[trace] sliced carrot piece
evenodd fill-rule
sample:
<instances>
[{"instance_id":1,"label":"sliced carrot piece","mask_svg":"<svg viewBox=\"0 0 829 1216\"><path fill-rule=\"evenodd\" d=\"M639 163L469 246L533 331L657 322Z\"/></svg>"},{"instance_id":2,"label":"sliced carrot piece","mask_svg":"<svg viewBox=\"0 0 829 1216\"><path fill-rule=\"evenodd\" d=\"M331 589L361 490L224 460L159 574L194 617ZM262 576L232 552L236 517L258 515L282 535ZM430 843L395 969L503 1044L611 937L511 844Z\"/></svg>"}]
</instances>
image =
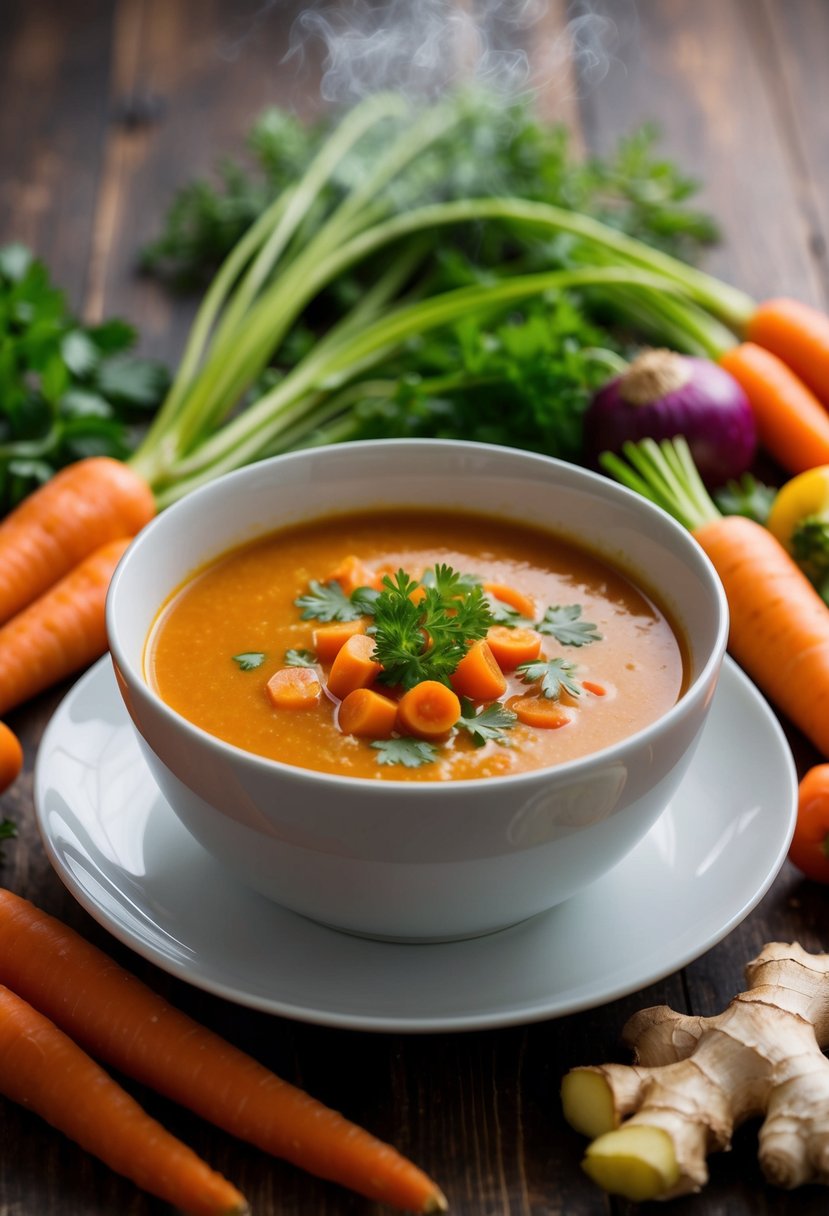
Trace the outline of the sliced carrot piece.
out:
<instances>
[{"instance_id":1,"label":"sliced carrot piece","mask_svg":"<svg viewBox=\"0 0 829 1216\"><path fill-rule=\"evenodd\" d=\"M534 602L527 596L512 586L498 583L485 583L482 588L486 594L514 608L523 616L531 620L535 619L536 611Z\"/></svg>"},{"instance_id":2,"label":"sliced carrot piece","mask_svg":"<svg viewBox=\"0 0 829 1216\"><path fill-rule=\"evenodd\" d=\"M460 662L451 678L452 687L458 695L479 702L496 700L506 691L507 682L486 640L478 640L470 646L465 656Z\"/></svg>"},{"instance_id":3,"label":"sliced carrot piece","mask_svg":"<svg viewBox=\"0 0 829 1216\"><path fill-rule=\"evenodd\" d=\"M277 670L267 683L265 692L275 708L306 709L311 708L320 701L322 690L318 675L314 669L303 667L287 667Z\"/></svg>"},{"instance_id":4,"label":"sliced carrot piece","mask_svg":"<svg viewBox=\"0 0 829 1216\"><path fill-rule=\"evenodd\" d=\"M582 683L583 688L594 695L600 697L605 696L607 691L604 686L592 681L583 680Z\"/></svg>"},{"instance_id":5,"label":"sliced carrot piece","mask_svg":"<svg viewBox=\"0 0 829 1216\"><path fill-rule=\"evenodd\" d=\"M371 689L359 688L350 692L342 701L339 708L338 721L340 730L345 734L375 739L382 739L390 737L395 726L398 709L397 703L389 698Z\"/></svg>"},{"instance_id":6,"label":"sliced carrot piece","mask_svg":"<svg viewBox=\"0 0 829 1216\"><path fill-rule=\"evenodd\" d=\"M313 644L317 657L321 663L331 663L346 641L353 635L366 633L366 621L361 619L353 621L334 622L320 626L312 631Z\"/></svg>"},{"instance_id":7,"label":"sliced carrot piece","mask_svg":"<svg viewBox=\"0 0 829 1216\"><path fill-rule=\"evenodd\" d=\"M346 595L350 595L360 587L369 587L377 590L381 589L381 576L365 564L361 559L354 555L349 555L330 573L325 581L329 582L334 581L338 583Z\"/></svg>"},{"instance_id":8,"label":"sliced carrot piece","mask_svg":"<svg viewBox=\"0 0 829 1216\"><path fill-rule=\"evenodd\" d=\"M571 720L571 716L560 704L543 696L525 695L513 697L508 700L507 705L516 715L519 721L526 725L542 729L557 729L567 725Z\"/></svg>"},{"instance_id":9,"label":"sliced carrot piece","mask_svg":"<svg viewBox=\"0 0 829 1216\"><path fill-rule=\"evenodd\" d=\"M397 724L401 733L427 739L434 739L446 735L462 715L459 698L453 690L438 681L426 680L416 685L404 694L397 705Z\"/></svg>"},{"instance_id":10,"label":"sliced carrot piece","mask_svg":"<svg viewBox=\"0 0 829 1216\"><path fill-rule=\"evenodd\" d=\"M535 630L494 625L489 628L486 640L498 665L502 671L514 670L519 664L532 661L538 657L541 647L541 637Z\"/></svg>"},{"instance_id":11,"label":"sliced carrot piece","mask_svg":"<svg viewBox=\"0 0 829 1216\"><path fill-rule=\"evenodd\" d=\"M380 664L372 658L375 646L373 639L365 634L356 634L345 641L333 661L328 678L328 690L332 696L342 700L353 690L370 686L382 669Z\"/></svg>"}]
</instances>

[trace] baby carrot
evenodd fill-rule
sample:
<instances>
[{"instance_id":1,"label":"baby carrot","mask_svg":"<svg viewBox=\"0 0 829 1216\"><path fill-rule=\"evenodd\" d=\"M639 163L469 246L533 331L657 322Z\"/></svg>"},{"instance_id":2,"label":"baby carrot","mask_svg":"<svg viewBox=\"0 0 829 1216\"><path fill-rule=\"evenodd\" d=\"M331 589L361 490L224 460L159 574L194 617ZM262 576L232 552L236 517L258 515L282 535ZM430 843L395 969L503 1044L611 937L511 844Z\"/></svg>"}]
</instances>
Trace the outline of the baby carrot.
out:
<instances>
[{"instance_id":1,"label":"baby carrot","mask_svg":"<svg viewBox=\"0 0 829 1216\"><path fill-rule=\"evenodd\" d=\"M0 715L5 713L86 666L106 652L105 602L111 575L131 539L127 537L103 545L0 628Z\"/></svg>"},{"instance_id":2,"label":"baby carrot","mask_svg":"<svg viewBox=\"0 0 829 1216\"><path fill-rule=\"evenodd\" d=\"M319 703L322 691L320 681L314 669L305 667L286 667L276 671L266 684L266 693L272 705L277 708L296 709L308 709Z\"/></svg>"},{"instance_id":3,"label":"baby carrot","mask_svg":"<svg viewBox=\"0 0 829 1216\"><path fill-rule=\"evenodd\" d=\"M541 645L541 636L533 630L524 628L512 628L496 625L490 627L487 633L486 640L496 662L502 671L514 670L519 664L532 661L539 656Z\"/></svg>"},{"instance_id":4,"label":"baby carrot","mask_svg":"<svg viewBox=\"0 0 829 1216\"><path fill-rule=\"evenodd\" d=\"M381 665L372 658L375 647L373 639L363 634L356 634L345 641L333 661L328 678L328 690L333 697L343 700L353 689L367 687L374 681L381 670Z\"/></svg>"},{"instance_id":5,"label":"baby carrot","mask_svg":"<svg viewBox=\"0 0 829 1216\"><path fill-rule=\"evenodd\" d=\"M349 693L339 705L338 724L341 731L346 734L375 739L390 738L396 722L398 706L394 701L372 689L358 688Z\"/></svg>"},{"instance_id":6,"label":"baby carrot","mask_svg":"<svg viewBox=\"0 0 829 1216\"><path fill-rule=\"evenodd\" d=\"M19 740L12 730L4 723L0 721L0 793L4 792L16 779L23 767L23 751Z\"/></svg>"},{"instance_id":7,"label":"baby carrot","mask_svg":"<svg viewBox=\"0 0 829 1216\"><path fill-rule=\"evenodd\" d=\"M557 729L566 725L570 722L571 718L566 709L556 702L543 696L533 695L524 695L510 698L507 703L508 708L515 713L519 721L528 726L543 729Z\"/></svg>"},{"instance_id":8,"label":"baby carrot","mask_svg":"<svg viewBox=\"0 0 829 1216\"><path fill-rule=\"evenodd\" d=\"M447 734L462 715L459 699L455 692L438 681L424 680L405 692L397 706L397 723L401 733L425 739L437 739Z\"/></svg>"},{"instance_id":9,"label":"baby carrot","mask_svg":"<svg viewBox=\"0 0 829 1216\"><path fill-rule=\"evenodd\" d=\"M451 677L452 687L458 695L479 702L494 701L506 692L507 682L486 640L482 639L472 643Z\"/></svg>"},{"instance_id":10,"label":"baby carrot","mask_svg":"<svg viewBox=\"0 0 829 1216\"><path fill-rule=\"evenodd\" d=\"M334 622L320 626L314 630L312 636L314 649L318 658L321 663L331 663L343 645L352 635L365 633L366 623L362 620L355 621Z\"/></svg>"},{"instance_id":11,"label":"baby carrot","mask_svg":"<svg viewBox=\"0 0 829 1216\"><path fill-rule=\"evenodd\" d=\"M101 545L125 536L134 536L155 514L154 498L146 483L120 461L106 457L91 457L68 466L26 499L0 523L0 625L35 599Z\"/></svg>"},{"instance_id":12,"label":"baby carrot","mask_svg":"<svg viewBox=\"0 0 829 1216\"><path fill-rule=\"evenodd\" d=\"M782 467L792 473L799 473L815 466L829 463L829 414L812 392L778 356L751 342L745 342L727 351L720 357L719 364L738 381L746 393L754 413L761 444Z\"/></svg>"},{"instance_id":13,"label":"baby carrot","mask_svg":"<svg viewBox=\"0 0 829 1216\"><path fill-rule=\"evenodd\" d=\"M530 620L535 619L535 604L530 598L512 586L498 583L485 583L482 588L486 594L515 609L524 617Z\"/></svg>"},{"instance_id":14,"label":"baby carrot","mask_svg":"<svg viewBox=\"0 0 829 1216\"><path fill-rule=\"evenodd\" d=\"M0 1093L31 1110L109 1166L155 1196L195 1216L241 1216L249 1210L243 1196L220 1175L212 1170L191 1150L154 1120L65 1033L9 989L0 985Z\"/></svg>"},{"instance_id":15,"label":"baby carrot","mask_svg":"<svg viewBox=\"0 0 829 1216\"><path fill-rule=\"evenodd\" d=\"M424 1173L388 1145L267 1070L249 1056L172 1007L129 972L68 927L7 890L0 888L0 981L58 1025L89 1053L233 1134L320 1177L340 1183L369 1198L409 1211L428 1213L447 1209L443 1193Z\"/></svg>"},{"instance_id":16,"label":"baby carrot","mask_svg":"<svg viewBox=\"0 0 829 1216\"><path fill-rule=\"evenodd\" d=\"M749 340L771 352L783 361L821 401L829 409L829 315L795 299L777 298L765 301L758 306L748 324L746 334Z\"/></svg>"}]
</instances>

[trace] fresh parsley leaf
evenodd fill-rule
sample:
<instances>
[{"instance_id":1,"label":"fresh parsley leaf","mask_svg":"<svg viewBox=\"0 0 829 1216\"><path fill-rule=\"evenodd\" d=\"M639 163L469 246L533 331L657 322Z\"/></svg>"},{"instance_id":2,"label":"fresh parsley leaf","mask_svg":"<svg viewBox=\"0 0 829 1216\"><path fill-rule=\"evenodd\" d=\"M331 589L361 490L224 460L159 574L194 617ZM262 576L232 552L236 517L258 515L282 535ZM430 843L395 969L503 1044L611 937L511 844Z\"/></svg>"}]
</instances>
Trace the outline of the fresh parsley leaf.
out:
<instances>
[{"instance_id":1,"label":"fresh parsley leaf","mask_svg":"<svg viewBox=\"0 0 829 1216\"><path fill-rule=\"evenodd\" d=\"M359 615L373 616L375 609L375 604L380 592L373 587L357 587L351 594L350 600L355 609L359 609Z\"/></svg>"},{"instance_id":2,"label":"fresh parsley leaf","mask_svg":"<svg viewBox=\"0 0 829 1216\"><path fill-rule=\"evenodd\" d=\"M258 668L264 661L266 656L264 652L245 652L232 656L233 661L237 663L241 671L249 671Z\"/></svg>"},{"instance_id":3,"label":"fresh parsley leaf","mask_svg":"<svg viewBox=\"0 0 829 1216\"><path fill-rule=\"evenodd\" d=\"M481 747L491 740L504 745L508 742L503 732L513 727L518 718L514 712L498 702L494 702L476 713L473 703L464 697L462 701L462 713L456 724L457 727L465 730L469 733L475 746Z\"/></svg>"},{"instance_id":4,"label":"fresh parsley leaf","mask_svg":"<svg viewBox=\"0 0 829 1216\"><path fill-rule=\"evenodd\" d=\"M318 620L324 622L357 620L364 614L364 600L359 599L355 602L345 594L338 582L332 581L323 584L316 580L312 580L309 585L310 591L295 599L295 605L301 609L301 618Z\"/></svg>"},{"instance_id":5,"label":"fresh parsley leaf","mask_svg":"<svg viewBox=\"0 0 829 1216\"><path fill-rule=\"evenodd\" d=\"M480 584L466 585L450 567L435 566L430 583L420 583L402 569L392 578L386 576L383 581L383 590L375 601L373 631L376 658L383 668L381 682L407 689L424 680L435 680L446 684L466 652L469 643L484 636L492 621L490 610ZM424 593L415 603L411 596L421 586Z\"/></svg>"},{"instance_id":6,"label":"fresh parsley leaf","mask_svg":"<svg viewBox=\"0 0 829 1216\"><path fill-rule=\"evenodd\" d=\"M492 617L492 623L509 628L535 627L535 622L521 614L518 609L490 594L487 599Z\"/></svg>"},{"instance_id":7,"label":"fresh parsley leaf","mask_svg":"<svg viewBox=\"0 0 829 1216\"><path fill-rule=\"evenodd\" d=\"M435 761L438 756L438 748L429 742L408 737L401 737L382 740L376 740L370 745L378 751L377 762L382 765L402 764L406 767L415 768Z\"/></svg>"},{"instance_id":8,"label":"fresh parsley leaf","mask_svg":"<svg viewBox=\"0 0 829 1216\"><path fill-rule=\"evenodd\" d=\"M0 823L0 840L7 840L16 838L18 834L16 823L5 817ZM0 861L4 861L4 851L0 847Z\"/></svg>"},{"instance_id":9,"label":"fresh parsley leaf","mask_svg":"<svg viewBox=\"0 0 829 1216\"><path fill-rule=\"evenodd\" d=\"M317 662L317 658L313 651L303 648L292 648L285 651L284 662L286 666L295 667L314 667Z\"/></svg>"},{"instance_id":10,"label":"fresh parsley leaf","mask_svg":"<svg viewBox=\"0 0 829 1216\"><path fill-rule=\"evenodd\" d=\"M575 680L576 665L559 658L535 660L521 664L516 669L516 673L523 682L530 684L540 682L542 694L549 699L558 699L562 691L578 697L581 693L581 687Z\"/></svg>"},{"instance_id":11,"label":"fresh parsley leaf","mask_svg":"<svg viewBox=\"0 0 829 1216\"><path fill-rule=\"evenodd\" d=\"M547 606L542 620L534 626L541 633L555 638L560 644L579 647L601 639L601 635L594 624L581 620L582 609L581 605Z\"/></svg>"}]
</instances>

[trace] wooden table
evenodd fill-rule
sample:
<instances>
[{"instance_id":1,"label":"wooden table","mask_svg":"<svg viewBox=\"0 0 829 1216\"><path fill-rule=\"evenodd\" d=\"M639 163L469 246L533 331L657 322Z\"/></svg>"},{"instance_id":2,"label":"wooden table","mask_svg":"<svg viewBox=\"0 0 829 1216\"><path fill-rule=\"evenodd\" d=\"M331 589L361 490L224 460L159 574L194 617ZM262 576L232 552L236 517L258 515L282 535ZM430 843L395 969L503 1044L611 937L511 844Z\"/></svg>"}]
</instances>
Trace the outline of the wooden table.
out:
<instances>
[{"instance_id":1,"label":"wooden table","mask_svg":"<svg viewBox=\"0 0 829 1216\"><path fill-rule=\"evenodd\" d=\"M318 110L319 43L311 45L305 65L281 62L297 4L255 0L3 0L0 20L0 240L26 241L48 263L75 306L90 318L124 314L140 327L146 352L175 362L190 311L133 271L136 252L156 229L176 185L210 169L221 152L234 152L250 122L268 102ZM32 768L40 735L63 691L55 690L10 719L25 742L26 771L0 805L21 827L1 869L2 883L55 913L123 961L177 1003L293 1080L405 1151L442 1182L455 1213L471 1216L582 1216L633 1209L601 1194L579 1171L583 1140L563 1124L557 1095L561 1076L573 1064L625 1058L618 1033L634 1008L659 1003L712 1015L741 987L743 965L765 941L798 939L809 949L829 948L829 895L786 865L757 910L707 955L646 990L585 1013L507 1030L412 1037L329 1030L260 1014L206 995L136 958L80 909L51 870L39 840L32 810ZM539 100L543 113L569 122L588 148L603 149L642 120L659 120L667 153L704 181L703 201L721 220L726 239L710 258L710 268L757 296L788 293L825 306L829 292L829 73L829 4L812 0L605 0L590 7L605 23L608 55L601 70L591 69L578 86L566 58L553 71ZM35 1119L9 1103L1 1103L0 1216L145 1216L165 1210ZM160 1099L132 1087L148 1108L239 1185L259 1212L283 1216L372 1213L375 1206L247 1148ZM785 1195L764 1186L755 1161L755 1127L740 1130L732 1153L711 1160L711 1183L702 1195L674 1202L676 1216L823 1213L829 1200L819 1187ZM533 56L544 55L565 27L563 6L552 2L533 38ZM790 732L801 769L813 758L801 739Z\"/></svg>"}]
</instances>

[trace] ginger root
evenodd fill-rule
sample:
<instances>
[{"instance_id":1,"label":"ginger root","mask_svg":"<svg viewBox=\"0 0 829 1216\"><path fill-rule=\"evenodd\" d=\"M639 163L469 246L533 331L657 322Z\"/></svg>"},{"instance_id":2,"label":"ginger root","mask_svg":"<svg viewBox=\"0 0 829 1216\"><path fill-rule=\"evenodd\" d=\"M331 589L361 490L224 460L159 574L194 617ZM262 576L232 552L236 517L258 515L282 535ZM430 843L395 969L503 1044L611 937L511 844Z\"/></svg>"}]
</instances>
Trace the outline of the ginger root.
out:
<instances>
[{"instance_id":1,"label":"ginger root","mask_svg":"<svg viewBox=\"0 0 829 1216\"><path fill-rule=\"evenodd\" d=\"M722 1013L710 1018L682 1015L664 1006L639 1011L625 1025L622 1038L635 1054L632 1066L611 1064L572 1069L562 1081L564 1115L573 1127L592 1138L582 1166L602 1188L635 1201L672 1197L698 1191L708 1179L707 1153L729 1147L733 1129L747 1118L765 1116L759 1132L759 1161L767 1181L788 1189L807 1183L829 1183L829 1060L821 1052L829 1043L829 954L811 955L798 944L770 943L746 967L747 990L736 996Z\"/></svg>"}]
</instances>

